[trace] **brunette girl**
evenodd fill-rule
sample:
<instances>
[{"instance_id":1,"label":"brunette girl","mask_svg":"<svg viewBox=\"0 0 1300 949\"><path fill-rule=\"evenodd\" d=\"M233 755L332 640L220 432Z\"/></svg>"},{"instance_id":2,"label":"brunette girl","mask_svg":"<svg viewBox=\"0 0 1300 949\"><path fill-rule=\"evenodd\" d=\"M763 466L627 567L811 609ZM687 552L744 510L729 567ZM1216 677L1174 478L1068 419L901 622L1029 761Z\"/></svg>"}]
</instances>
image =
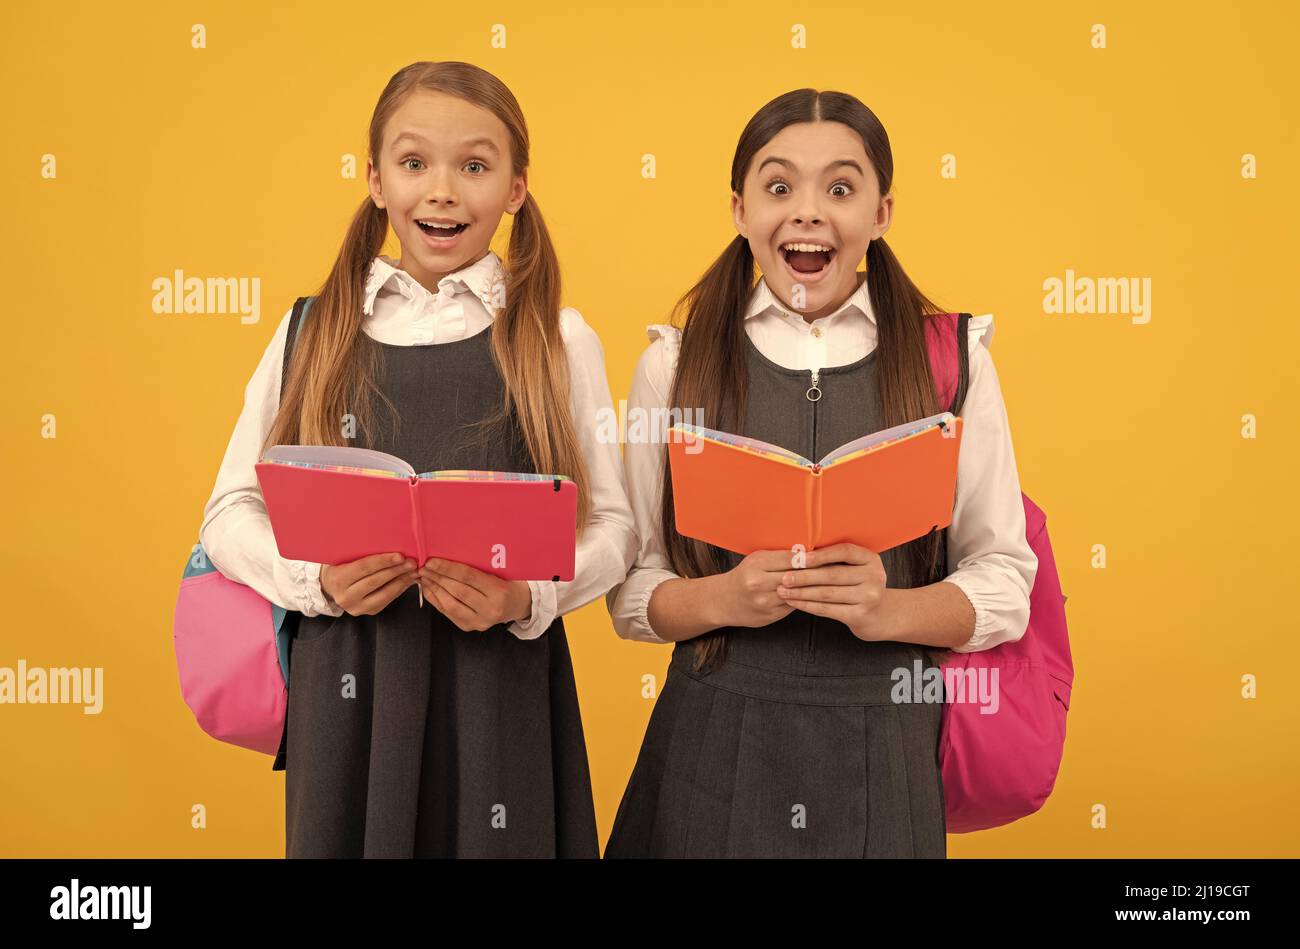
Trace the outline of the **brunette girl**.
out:
<instances>
[{"instance_id":1,"label":"brunette girl","mask_svg":"<svg viewBox=\"0 0 1300 949\"><path fill-rule=\"evenodd\" d=\"M946 855L944 797L936 755L942 705L894 703L895 670L934 666L933 649L981 650L1024 635L1037 560L1025 540L1024 512L1004 404L987 346L993 318L986 315L969 321L970 375L952 526L879 554L849 543L811 551L800 565L789 550L757 551L743 558L677 534L664 444L628 442L624 464L642 548L629 578L606 597L618 632L627 638L677 645L614 826L605 856L781 856L940 857ZM741 134L731 173L732 210L738 235L684 298L685 328L655 324L634 376L628 414L680 410L686 421L765 440L814 460L854 438L939 412L926 350L926 322L944 311L916 289L883 239L893 216L893 160L886 132L872 111L851 95L802 89L780 96L760 109Z\"/></svg>"}]
</instances>

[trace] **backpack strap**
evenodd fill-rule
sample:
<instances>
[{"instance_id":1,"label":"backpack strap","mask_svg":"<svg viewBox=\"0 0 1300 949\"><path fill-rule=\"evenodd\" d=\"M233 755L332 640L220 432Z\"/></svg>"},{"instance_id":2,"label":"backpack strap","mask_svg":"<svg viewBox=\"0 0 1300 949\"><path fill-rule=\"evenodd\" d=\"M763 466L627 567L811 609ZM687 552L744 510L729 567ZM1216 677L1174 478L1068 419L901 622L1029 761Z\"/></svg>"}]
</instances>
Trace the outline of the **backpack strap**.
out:
<instances>
[{"instance_id":1,"label":"backpack strap","mask_svg":"<svg viewBox=\"0 0 1300 949\"><path fill-rule=\"evenodd\" d=\"M925 340L930 369L935 388L936 400L940 408L959 416L969 385L969 364L968 333L969 313L953 314L928 315L925 320Z\"/></svg>"},{"instance_id":2,"label":"backpack strap","mask_svg":"<svg viewBox=\"0 0 1300 949\"><path fill-rule=\"evenodd\" d=\"M946 410L959 416L969 387L968 325L971 314L961 313L928 317L927 330L927 352L940 406L942 410L944 394L952 391L952 398ZM940 574L934 579L941 580L949 573L946 540L940 552ZM953 339L950 343L948 334L951 329Z\"/></svg>"},{"instance_id":3,"label":"backpack strap","mask_svg":"<svg viewBox=\"0 0 1300 949\"><path fill-rule=\"evenodd\" d=\"M971 317L970 313L959 313L956 328L957 364L958 372L957 385L952 403L948 410L955 415L960 414L959 410L963 405L969 385L969 360L968 337L968 324Z\"/></svg>"},{"instance_id":4,"label":"backpack strap","mask_svg":"<svg viewBox=\"0 0 1300 949\"><path fill-rule=\"evenodd\" d=\"M291 358L298 332L315 297L298 297L293 307L287 333L282 365L282 374L280 391L282 396L286 385Z\"/></svg>"},{"instance_id":5,"label":"backpack strap","mask_svg":"<svg viewBox=\"0 0 1300 949\"><path fill-rule=\"evenodd\" d=\"M290 611L271 603L276 639L277 654L287 689L290 677L290 664L289 660L292 640L296 633L301 615L295 611ZM287 383L288 371L298 332L315 297L298 297L293 306L287 332L282 364L281 397ZM280 743L272 765L272 771L286 771L287 743L287 731L288 723L286 717Z\"/></svg>"}]
</instances>

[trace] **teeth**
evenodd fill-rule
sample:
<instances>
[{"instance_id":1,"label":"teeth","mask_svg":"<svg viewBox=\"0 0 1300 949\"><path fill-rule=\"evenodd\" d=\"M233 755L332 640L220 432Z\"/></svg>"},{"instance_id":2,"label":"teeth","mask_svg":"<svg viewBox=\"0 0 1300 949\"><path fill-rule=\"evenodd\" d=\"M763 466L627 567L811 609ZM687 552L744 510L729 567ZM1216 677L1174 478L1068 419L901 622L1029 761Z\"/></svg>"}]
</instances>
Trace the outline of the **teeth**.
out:
<instances>
[{"instance_id":1,"label":"teeth","mask_svg":"<svg viewBox=\"0 0 1300 949\"><path fill-rule=\"evenodd\" d=\"M827 245L816 243L792 242L787 242L781 245L781 250L788 250L808 252L830 252L834 249Z\"/></svg>"},{"instance_id":2,"label":"teeth","mask_svg":"<svg viewBox=\"0 0 1300 949\"><path fill-rule=\"evenodd\" d=\"M461 226L458 224L446 224L429 221L420 221L417 222L432 227L442 229L455 229Z\"/></svg>"}]
</instances>

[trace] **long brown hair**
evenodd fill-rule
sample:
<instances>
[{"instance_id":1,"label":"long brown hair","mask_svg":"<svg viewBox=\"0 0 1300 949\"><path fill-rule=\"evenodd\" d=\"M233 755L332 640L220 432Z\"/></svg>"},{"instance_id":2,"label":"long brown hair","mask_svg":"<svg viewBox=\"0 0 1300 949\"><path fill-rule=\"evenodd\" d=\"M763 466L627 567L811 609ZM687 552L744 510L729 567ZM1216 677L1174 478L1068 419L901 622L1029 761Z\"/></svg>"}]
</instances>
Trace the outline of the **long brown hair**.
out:
<instances>
[{"instance_id":1,"label":"long brown hair","mask_svg":"<svg viewBox=\"0 0 1300 949\"><path fill-rule=\"evenodd\" d=\"M740 433L745 422L748 379L744 323L745 311L758 276L748 241L739 234L674 308L674 322L684 314L684 324L675 377L669 395L668 407L680 409L685 417L702 409L707 426ZM878 381L885 428L938 413L925 342L925 316L946 312L916 288L882 237L869 242L866 281L877 324ZM804 122L837 120L858 133L879 181L880 194L888 194L893 180L893 157L886 131L875 115L855 97L840 92L799 89L780 96L763 106L743 129L733 158L730 189L742 195L745 176L755 155L786 126ZM673 572L685 577L701 577L728 569L720 550L676 532L671 478L664 477L661 526ZM896 551L905 576L889 578L889 586L912 586L935 579L947 532L943 529L902 545ZM696 669L704 670L724 658L726 634L720 630L695 639Z\"/></svg>"},{"instance_id":2,"label":"long brown hair","mask_svg":"<svg viewBox=\"0 0 1300 949\"><path fill-rule=\"evenodd\" d=\"M560 329L560 273L557 258L538 205L530 192L514 217L506 260L505 308L493 319L490 338L492 357L504 381L505 397L498 411L487 420L485 427L518 432L539 472L570 476L578 490L577 529L581 535L591 515L589 477L570 409L568 365ZM367 195L354 215L337 258L296 340L279 409L262 448L277 444L344 445L343 420L350 413L368 443L374 434L372 397L384 398L376 385L380 348L361 331L364 288L373 258L380 253L388 233L388 215ZM421 90L446 93L489 110L505 124L511 139L512 173L518 177L529 164L529 137L522 111L510 90L491 73L465 62L416 62L395 73L382 92L369 125L368 146L371 159L378 164L386 121L411 93Z\"/></svg>"}]
</instances>

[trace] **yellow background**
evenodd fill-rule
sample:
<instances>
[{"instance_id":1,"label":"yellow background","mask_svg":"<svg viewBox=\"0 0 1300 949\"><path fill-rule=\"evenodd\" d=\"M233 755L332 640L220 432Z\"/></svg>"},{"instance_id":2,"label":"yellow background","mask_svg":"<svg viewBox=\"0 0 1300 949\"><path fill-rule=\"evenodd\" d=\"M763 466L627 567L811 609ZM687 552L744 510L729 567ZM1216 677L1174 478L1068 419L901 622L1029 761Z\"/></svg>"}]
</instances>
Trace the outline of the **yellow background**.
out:
<instances>
[{"instance_id":1,"label":"yellow background","mask_svg":"<svg viewBox=\"0 0 1300 949\"><path fill-rule=\"evenodd\" d=\"M283 855L283 778L265 757L206 738L181 700L170 631L179 578L252 371L286 307L324 279L365 183L340 177L341 154L364 155L368 118L389 75L416 59L466 59L497 73L520 99L533 137L531 184L562 257L566 300L603 337L614 400L624 398L649 323L666 321L670 306L731 238L727 171L742 126L771 97L804 85L853 92L882 118L895 148L897 210L889 241L917 283L949 309L995 313L994 359L1006 398L1023 489L1045 509L1065 592L1077 673L1062 773L1042 812L999 831L949 837L950 856L1292 856L1297 855L1294 564L1295 398L1297 323L1291 280L1297 243L1296 18L1294 5L1074 3L1046 4L681 3L575 7L541 4L78 3L5 3L2 21L5 332L1 666L104 666L104 712L92 717L72 705L0 705L0 854L12 856ZM619 640L600 600L568 618L604 845L651 709L639 679L665 671L669 649ZM179 267L188 275L262 277L262 319L153 314L151 281ZM1044 314L1042 280L1077 275L1152 278L1152 318ZM1258 180L1240 176L1242 154L1258 156ZM490 48L492 23L507 26L507 49ZM807 26L808 49L791 49L792 24ZM1091 24L1106 24L1107 49L1091 48ZM956 155L958 178L940 178L941 155ZM57 156L58 179L40 178L43 154ZM1244 674L1259 677L1258 699L1240 697ZM207 49L190 48L194 23L207 25ZM641 155L657 156L657 179L642 179ZM1258 417L1258 439L1241 438L1244 414ZM57 439L41 438L43 414L57 416ZM207 806L207 829L190 828L195 803ZM1096 804L1107 808L1107 829L1090 826ZM1094 544L1106 545L1107 568L1092 566Z\"/></svg>"}]
</instances>

